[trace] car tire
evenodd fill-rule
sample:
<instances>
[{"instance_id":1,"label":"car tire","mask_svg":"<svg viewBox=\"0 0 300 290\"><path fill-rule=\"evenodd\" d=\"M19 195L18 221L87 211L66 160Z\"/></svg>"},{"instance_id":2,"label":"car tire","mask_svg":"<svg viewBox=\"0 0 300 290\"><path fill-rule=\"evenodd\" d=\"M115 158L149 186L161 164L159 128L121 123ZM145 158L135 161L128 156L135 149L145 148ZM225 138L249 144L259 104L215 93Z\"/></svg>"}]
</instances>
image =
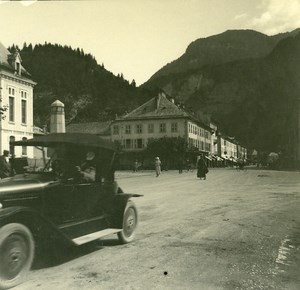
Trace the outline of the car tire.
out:
<instances>
[{"instance_id":1,"label":"car tire","mask_svg":"<svg viewBox=\"0 0 300 290\"><path fill-rule=\"evenodd\" d=\"M133 241L135 237L135 233L138 223L138 213L136 205L130 200L129 199L125 208L123 216L122 231L118 233L118 237L120 241L124 244L129 243Z\"/></svg>"},{"instance_id":2,"label":"car tire","mask_svg":"<svg viewBox=\"0 0 300 290\"><path fill-rule=\"evenodd\" d=\"M17 223L10 223L0 228L0 289L5 289L13 287L21 283L30 269L33 261L34 255L34 242L33 237L29 229L25 226L21 224Z\"/></svg>"}]
</instances>

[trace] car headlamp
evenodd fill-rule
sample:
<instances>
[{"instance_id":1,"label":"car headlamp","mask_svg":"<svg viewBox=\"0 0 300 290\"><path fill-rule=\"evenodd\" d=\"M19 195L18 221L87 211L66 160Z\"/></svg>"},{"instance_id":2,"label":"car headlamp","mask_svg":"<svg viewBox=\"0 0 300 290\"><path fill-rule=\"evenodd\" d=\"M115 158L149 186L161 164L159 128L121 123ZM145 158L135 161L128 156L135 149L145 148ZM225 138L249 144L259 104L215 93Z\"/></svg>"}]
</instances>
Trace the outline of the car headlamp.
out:
<instances>
[{"instance_id":1,"label":"car headlamp","mask_svg":"<svg viewBox=\"0 0 300 290\"><path fill-rule=\"evenodd\" d=\"M3 207L2 203L0 203L0 209L4 208Z\"/></svg>"}]
</instances>

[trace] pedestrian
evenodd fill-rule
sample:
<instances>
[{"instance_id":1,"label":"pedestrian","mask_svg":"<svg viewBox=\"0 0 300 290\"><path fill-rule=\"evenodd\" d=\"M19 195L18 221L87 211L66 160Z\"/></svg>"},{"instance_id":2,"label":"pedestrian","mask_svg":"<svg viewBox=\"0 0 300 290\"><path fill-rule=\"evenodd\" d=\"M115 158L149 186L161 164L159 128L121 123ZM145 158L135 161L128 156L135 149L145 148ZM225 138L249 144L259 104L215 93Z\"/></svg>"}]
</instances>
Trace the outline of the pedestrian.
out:
<instances>
[{"instance_id":1,"label":"pedestrian","mask_svg":"<svg viewBox=\"0 0 300 290\"><path fill-rule=\"evenodd\" d=\"M4 150L3 153L4 154L0 156L0 177L1 179L9 177L11 174L11 165L9 161L9 152L8 150Z\"/></svg>"},{"instance_id":2,"label":"pedestrian","mask_svg":"<svg viewBox=\"0 0 300 290\"><path fill-rule=\"evenodd\" d=\"M244 170L244 160L241 158L239 158L238 161L238 166L239 170Z\"/></svg>"},{"instance_id":3,"label":"pedestrian","mask_svg":"<svg viewBox=\"0 0 300 290\"><path fill-rule=\"evenodd\" d=\"M138 171L139 163L138 165L138 160L135 160L133 166L133 172L137 172Z\"/></svg>"},{"instance_id":4,"label":"pedestrian","mask_svg":"<svg viewBox=\"0 0 300 290\"><path fill-rule=\"evenodd\" d=\"M156 156L155 161L155 165L156 177L158 177L161 173L161 162L158 156L157 158Z\"/></svg>"},{"instance_id":5,"label":"pedestrian","mask_svg":"<svg viewBox=\"0 0 300 290\"><path fill-rule=\"evenodd\" d=\"M179 156L178 161L178 166L179 174L182 174L183 170L183 162L184 164L182 156Z\"/></svg>"},{"instance_id":6,"label":"pedestrian","mask_svg":"<svg viewBox=\"0 0 300 290\"><path fill-rule=\"evenodd\" d=\"M202 156L198 156L197 161L197 177L200 178L201 181L202 177L205 181L206 179L206 174L208 173L208 169L206 164Z\"/></svg>"}]
</instances>

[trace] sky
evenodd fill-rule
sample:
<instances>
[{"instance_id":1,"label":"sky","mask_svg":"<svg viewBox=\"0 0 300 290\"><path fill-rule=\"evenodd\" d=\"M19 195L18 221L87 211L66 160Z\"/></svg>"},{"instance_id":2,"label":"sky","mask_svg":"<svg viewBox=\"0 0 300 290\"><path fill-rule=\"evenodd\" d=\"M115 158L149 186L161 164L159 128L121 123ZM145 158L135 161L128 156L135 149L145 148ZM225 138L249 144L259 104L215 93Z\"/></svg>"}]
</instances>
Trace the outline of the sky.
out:
<instances>
[{"instance_id":1,"label":"sky","mask_svg":"<svg viewBox=\"0 0 300 290\"><path fill-rule=\"evenodd\" d=\"M136 0L55 1L6 1L0 0L0 18L1 22L0 35L0 42L6 47L16 44L22 47L24 42L34 44L55 43L81 49L93 55L99 64L104 64L105 68L115 74L121 74L130 82L134 79L137 85L144 83L157 71L166 64L180 57L185 51L188 45L197 39L207 37L218 34L230 29L252 29L270 35L293 30L300 27L300 0Z\"/></svg>"}]
</instances>

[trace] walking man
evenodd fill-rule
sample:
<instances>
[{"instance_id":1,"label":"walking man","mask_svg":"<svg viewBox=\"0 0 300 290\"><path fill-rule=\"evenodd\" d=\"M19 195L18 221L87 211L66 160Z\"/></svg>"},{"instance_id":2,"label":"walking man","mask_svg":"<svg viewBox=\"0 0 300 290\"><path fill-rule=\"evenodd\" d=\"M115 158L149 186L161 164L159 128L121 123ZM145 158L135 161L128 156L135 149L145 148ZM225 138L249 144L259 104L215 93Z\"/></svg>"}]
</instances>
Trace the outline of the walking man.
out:
<instances>
[{"instance_id":1,"label":"walking man","mask_svg":"<svg viewBox=\"0 0 300 290\"><path fill-rule=\"evenodd\" d=\"M155 165L156 177L158 177L161 173L161 162L158 156L157 158L156 156L155 161Z\"/></svg>"}]
</instances>

